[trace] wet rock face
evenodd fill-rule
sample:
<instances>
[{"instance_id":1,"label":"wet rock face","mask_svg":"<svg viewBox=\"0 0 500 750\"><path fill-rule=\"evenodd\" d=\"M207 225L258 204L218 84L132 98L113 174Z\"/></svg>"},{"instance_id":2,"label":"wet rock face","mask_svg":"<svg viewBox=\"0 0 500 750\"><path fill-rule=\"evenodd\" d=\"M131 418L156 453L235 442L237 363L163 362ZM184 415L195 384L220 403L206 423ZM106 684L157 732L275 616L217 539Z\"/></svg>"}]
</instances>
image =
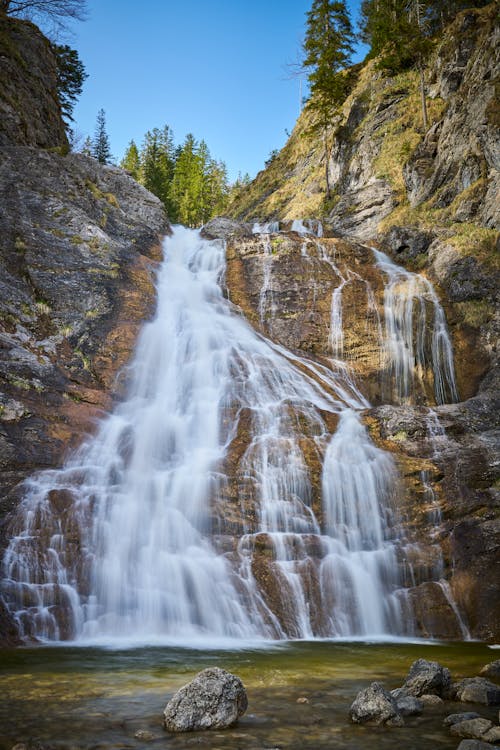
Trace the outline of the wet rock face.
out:
<instances>
[{"instance_id":1,"label":"wet rock face","mask_svg":"<svg viewBox=\"0 0 500 750\"><path fill-rule=\"evenodd\" d=\"M154 281L156 265L160 257L159 236L169 228L160 202L119 169L99 166L95 160L78 155L61 156L22 146L4 148L0 157L0 292L0 416L1 512L10 510L18 494L12 489L28 474L40 468L58 465L69 449L79 443L85 433L94 429L96 416L111 404L111 388L120 392L125 380L114 386L116 375L129 358L142 321L153 313L155 302Z\"/></svg>"},{"instance_id":2,"label":"wet rock face","mask_svg":"<svg viewBox=\"0 0 500 750\"><path fill-rule=\"evenodd\" d=\"M9 144L16 143L46 148L69 147L56 94L57 75L56 62L50 48L49 42L33 24L0 14L0 144Z\"/></svg>"},{"instance_id":3,"label":"wet rock face","mask_svg":"<svg viewBox=\"0 0 500 750\"><path fill-rule=\"evenodd\" d=\"M479 677L473 678L465 678L452 686L452 693L456 700L464 702L479 703L486 705L500 705L500 687L486 679Z\"/></svg>"},{"instance_id":4,"label":"wet rock face","mask_svg":"<svg viewBox=\"0 0 500 750\"><path fill-rule=\"evenodd\" d=\"M237 676L219 668L208 668L199 673L191 682L180 689L167 704L164 713L164 725L166 730L172 732L184 732L226 728L231 726L245 713L248 703L245 689L241 681Z\"/></svg>"},{"instance_id":5,"label":"wet rock face","mask_svg":"<svg viewBox=\"0 0 500 750\"><path fill-rule=\"evenodd\" d=\"M449 590L434 582L426 582L416 573L416 584L409 592L417 629L423 635L459 639L463 637L450 601L455 600L473 637L489 640L498 638L498 618L494 604L499 596L497 569L500 551L500 522L498 518L498 492L495 486L500 433L498 397L487 391L462 403L437 406L434 411L440 426L440 434L434 434L427 410L406 406L381 406L369 412L373 438L379 435L383 446L395 455L403 481L404 491L401 495L401 510L404 517L406 532L415 544L414 550L427 550L429 563L442 565L442 572L449 583Z\"/></svg>"}]
</instances>

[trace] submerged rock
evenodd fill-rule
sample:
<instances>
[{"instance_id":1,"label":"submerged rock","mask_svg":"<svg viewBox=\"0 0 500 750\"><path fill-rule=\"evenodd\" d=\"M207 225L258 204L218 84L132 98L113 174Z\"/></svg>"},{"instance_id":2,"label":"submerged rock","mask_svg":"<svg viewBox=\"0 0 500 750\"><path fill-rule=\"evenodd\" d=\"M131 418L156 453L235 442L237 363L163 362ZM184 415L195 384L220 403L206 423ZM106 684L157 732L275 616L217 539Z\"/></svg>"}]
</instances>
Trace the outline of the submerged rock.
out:
<instances>
[{"instance_id":1,"label":"submerged rock","mask_svg":"<svg viewBox=\"0 0 500 750\"><path fill-rule=\"evenodd\" d=\"M419 659L413 663L403 686L404 690L410 695L417 697L424 695L437 695L441 698L449 690L451 682L449 670L441 666L440 663L428 661L424 659Z\"/></svg>"},{"instance_id":2,"label":"submerged rock","mask_svg":"<svg viewBox=\"0 0 500 750\"><path fill-rule=\"evenodd\" d=\"M402 716L407 716L418 715L423 712L424 705L422 701L415 697L410 695L401 695L400 697L396 698L396 702L398 711L400 712Z\"/></svg>"},{"instance_id":3,"label":"submerged rock","mask_svg":"<svg viewBox=\"0 0 500 750\"><path fill-rule=\"evenodd\" d=\"M492 750L491 744L481 741L470 739L464 739L458 746L457 750Z\"/></svg>"},{"instance_id":4,"label":"submerged rock","mask_svg":"<svg viewBox=\"0 0 500 750\"><path fill-rule=\"evenodd\" d=\"M178 732L226 728L234 724L241 715L246 711L248 703L245 689L240 679L235 675L220 668L215 667L203 670L189 683L180 689L167 704L164 713L164 726L167 731Z\"/></svg>"},{"instance_id":5,"label":"submerged rock","mask_svg":"<svg viewBox=\"0 0 500 750\"><path fill-rule=\"evenodd\" d=\"M377 682L373 682L369 687L359 692L350 708L349 715L352 722L362 724L366 723L378 725L382 724L393 727L399 727L404 725L404 721L400 712L395 698Z\"/></svg>"},{"instance_id":6,"label":"submerged rock","mask_svg":"<svg viewBox=\"0 0 500 750\"><path fill-rule=\"evenodd\" d=\"M451 714L444 719L443 724L446 726L451 726L458 723L478 718L481 718L479 714L475 712L463 712L459 713Z\"/></svg>"}]
</instances>

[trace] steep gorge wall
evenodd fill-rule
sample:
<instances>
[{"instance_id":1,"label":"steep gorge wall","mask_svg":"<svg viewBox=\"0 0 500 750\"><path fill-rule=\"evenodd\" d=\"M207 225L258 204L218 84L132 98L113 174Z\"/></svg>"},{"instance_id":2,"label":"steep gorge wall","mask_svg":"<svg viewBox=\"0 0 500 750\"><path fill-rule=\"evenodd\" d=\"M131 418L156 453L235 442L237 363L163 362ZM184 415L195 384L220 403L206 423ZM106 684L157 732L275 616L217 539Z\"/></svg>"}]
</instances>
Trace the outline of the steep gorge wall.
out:
<instances>
[{"instance_id":1,"label":"steep gorge wall","mask_svg":"<svg viewBox=\"0 0 500 750\"><path fill-rule=\"evenodd\" d=\"M154 277L161 256L160 237L170 230L161 202L117 167L99 165L94 159L77 154L67 154L68 146L56 93L55 63L47 41L34 25L0 16L0 517L2 523L19 500L21 481L38 469L59 466L69 451L94 429L96 417L110 406L127 374L116 383L116 377L131 356L141 322L155 311ZM13 638L14 630L0 612L0 637Z\"/></svg>"}]
</instances>

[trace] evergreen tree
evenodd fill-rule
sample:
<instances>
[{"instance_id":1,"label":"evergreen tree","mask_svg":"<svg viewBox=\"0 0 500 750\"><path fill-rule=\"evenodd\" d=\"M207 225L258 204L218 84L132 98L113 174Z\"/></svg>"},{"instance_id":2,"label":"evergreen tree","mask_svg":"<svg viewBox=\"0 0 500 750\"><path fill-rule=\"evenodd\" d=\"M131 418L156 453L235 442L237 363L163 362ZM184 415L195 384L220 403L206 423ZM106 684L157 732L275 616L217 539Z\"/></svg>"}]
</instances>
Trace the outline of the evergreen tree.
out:
<instances>
[{"instance_id":1,"label":"evergreen tree","mask_svg":"<svg viewBox=\"0 0 500 750\"><path fill-rule=\"evenodd\" d=\"M303 47L304 53L303 67L309 71L308 75L311 97L307 105L314 118L314 130L321 132L323 137L326 186L326 198L330 199L329 162L332 145L329 137L332 121L346 95L349 82L345 69L350 65L354 41L354 34L345 0L314 0L311 9L307 14L307 23L305 39Z\"/></svg>"},{"instance_id":2,"label":"evergreen tree","mask_svg":"<svg viewBox=\"0 0 500 750\"><path fill-rule=\"evenodd\" d=\"M79 58L78 52L67 45L60 45L52 44L52 50L56 58L57 66L57 91L62 114L68 121L73 121L72 113L78 96L81 94L84 81L88 77L83 64Z\"/></svg>"},{"instance_id":3,"label":"evergreen tree","mask_svg":"<svg viewBox=\"0 0 500 750\"><path fill-rule=\"evenodd\" d=\"M170 196L170 185L173 178L175 162L173 136L171 129L166 124L162 130L156 128L146 133L141 149L140 158L142 183L145 187L162 200L166 208L170 220L176 221L175 212Z\"/></svg>"},{"instance_id":4,"label":"evergreen tree","mask_svg":"<svg viewBox=\"0 0 500 750\"><path fill-rule=\"evenodd\" d=\"M124 156L120 163L120 167L125 170L128 171L135 180L140 181L141 175L141 169L139 153L137 146L133 140L131 140L128 146Z\"/></svg>"},{"instance_id":5,"label":"evergreen tree","mask_svg":"<svg viewBox=\"0 0 500 750\"><path fill-rule=\"evenodd\" d=\"M93 151L92 140L89 135L87 136L84 141L81 149L81 153L86 156L91 156L93 155Z\"/></svg>"},{"instance_id":6,"label":"evergreen tree","mask_svg":"<svg viewBox=\"0 0 500 750\"><path fill-rule=\"evenodd\" d=\"M95 135L92 141L92 156L97 159L100 163L105 164L109 163L112 160L109 139L106 131L105 114L104 109L100 109L97 116Z\"/></svg>"},{"instance_id":7,"label":"evergreen tree","mask_svg":"<svg viewBox=\"0 0 500 750\"><path fill-rule=\"evenodd\" d=\"M202 223L202 191L203 175L201 167L201 161L198 155L198 145L193 135L188 134L177 156L173 178L170 190L170 197L177 209L177 220L188 227L195 227Z\"/></svg>"}]
</instances>

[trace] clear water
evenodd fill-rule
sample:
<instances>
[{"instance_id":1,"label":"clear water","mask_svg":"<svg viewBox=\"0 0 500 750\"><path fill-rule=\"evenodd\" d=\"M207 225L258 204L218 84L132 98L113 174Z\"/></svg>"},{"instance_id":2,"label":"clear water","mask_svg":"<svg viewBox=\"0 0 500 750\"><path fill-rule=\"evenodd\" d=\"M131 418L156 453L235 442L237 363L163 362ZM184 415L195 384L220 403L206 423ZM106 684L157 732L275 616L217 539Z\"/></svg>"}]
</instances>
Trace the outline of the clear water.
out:
<instances>
[{"instance_id":1,"label":"clear water","mask_svg":"<svg viewBox=\"0 0 500 750\"><path fill-rule=\"evenodd\" d=\"M403 729L352 726L347 719L348 709L357 692L376 679L391 689L400 685L412 662L420 657L439 661L450 668L454 678L477 675L481 666L493 659L496 652L480 644L389 644L297 642L259 649L249 647L228 651L149 647L138 650L49 647L0 652L2 699L0 703L0 749L9 750L17 742L30 740L63 750L166 748L177 750L200 746L209 750L260 750L274 748L285 750L374 750L401 750L456 750L458 742L441 723L448 713L478 708L472 705L447 703L437 708L428 706L421 717L409 717ZM209 666L219 666L238 674L246 685L249 709L236 726L228 730L167 736L162 727L162 710L172 694L202 669ZM148 743L133 736L140 730L150 731L156 739ZM498 710L481 706L478 713L493 720ZM296 703L305 697L308 703Z\"/></svg>"}]
</instances>

